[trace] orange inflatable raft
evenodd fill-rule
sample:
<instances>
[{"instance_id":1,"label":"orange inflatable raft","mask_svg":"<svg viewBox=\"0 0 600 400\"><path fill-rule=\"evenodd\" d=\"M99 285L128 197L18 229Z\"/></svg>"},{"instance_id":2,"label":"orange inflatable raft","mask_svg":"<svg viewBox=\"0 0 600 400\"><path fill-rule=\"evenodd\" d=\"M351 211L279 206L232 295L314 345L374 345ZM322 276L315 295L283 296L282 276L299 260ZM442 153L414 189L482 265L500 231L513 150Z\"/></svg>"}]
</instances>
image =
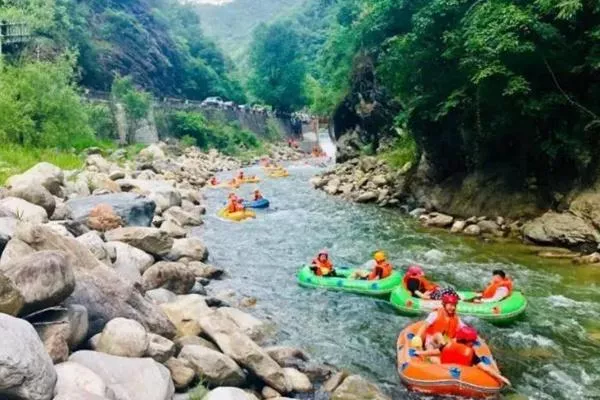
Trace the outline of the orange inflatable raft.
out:
<instances>
[{"instance_id":1,"label":"orange inflatable raft","mask_svg":"<svg viewBox=\"0 0 600 400\"><path fill-rule=\"evenodd\" d=\"M420 321L405 328L399 335L397 343L397 368L401 381L411 390L431 394L461 396L471 398L497 398L502 386L497 380L476 366L470 367L454 364L436 364L417 355L415 348L410 347L410 342L424 321ZM492 369L499 370L489 348L482 339L478 338L474 348L477 355L481 358L483 363L488 364Z\"/></svg>"}]
</instances>

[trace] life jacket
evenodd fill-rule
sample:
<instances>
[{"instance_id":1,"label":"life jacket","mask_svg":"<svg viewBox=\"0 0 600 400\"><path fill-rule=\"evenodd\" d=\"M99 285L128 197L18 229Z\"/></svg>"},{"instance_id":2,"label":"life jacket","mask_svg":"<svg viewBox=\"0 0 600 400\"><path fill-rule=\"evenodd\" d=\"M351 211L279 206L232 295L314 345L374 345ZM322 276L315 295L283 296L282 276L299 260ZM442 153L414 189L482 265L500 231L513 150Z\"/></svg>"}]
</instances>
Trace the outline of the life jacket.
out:
<instances>
[{"instance_id":1,"label":"life jacket","mask_svg":"<svg viewBox=\"0 0 600 400\"><path fill-rule=\"evenodd\" d=\"M449 338L454 338L458 329L459 323L459 319L457 315L450 317L446 312L443 307L440 307L437 312L437 317L434 323L428 327L426 331L426 335L429 336L439 333Z\"/></svg>"},{"instance_id":2,"label":"life jacket","mask_svg":"<svg viewBox=\"0 0 600 400\"><path fill-rule=\"evenodd\" d=\"M317 267L316 268L315 274L318 276L328 275L331 271L333 269L333 265L329 259L328 259L324 262L320 261L317 257L312 262L312 264Z\"/></svg>"},{"instance_id":3,"label":"life jacket","mask_svg":"<svg viewBox=\"0 0 600 400\"><path fill-rule=\"evenodd\" d=\"M390 276L392 272L393 268L392 267L388 262L385 262L381 264L376 264L371 272L368 277L368 280L374 280L378 279L379 275L379 270L381 270L380 279L384 279Z\"/></svg>"},{"instance_id":4,"label":"life jacket","mask_svg":"<svg viewBox=\"0 0 600 400\"><path fill-rule=\"evenodd\" d=\"M486 287L482 293L482 298L492 298L496 292L500 287L504 287L508 289L508 294L509 296L512 292L513 286L512 280L508 278L507 278L495 283L491 283Z\"/></svg>"},{"instance_id":5,"label":"life jacket","mask_svg":"<svg viewBox=\"0 0 600 400\"><path fill-rule=\"evenodd\" d=\"M211 185L217 185L217 180L214 176L210 181Z\"/></svg>"},{"instance_id":6,"label":"life jacket","mask_svg":"<svg viewBox=\"0 0 600 400\"><path fill-rule=\"evenodd\" d=\"M416 279L419 280L419 289L422 293L433 290L439 287L435 284L427 280L425 277L421 276L413 276L405 275L403 279L403 284L406 289L408 288L408 280L412 279Z\"/></svg>"},{"instance_id":7,"label":"life jacket","mask_svg":"<svg viewBox=\"0 0 600 400\"><path fill-rule=\"evenodd\" d=\"M230 213L236 212L237 210L237 201L234 199L230 199L227 205L227 211Z\"/></svg>"},{"instance_id":8,"label":"life jacket","mask_svg":"<svg viewBox=\"0 0 600 400\"><path fill-rule=\"evenodd\" d=\"M474 350L470 347L464 344L452 341L444 347L441 352L441 364L455 364L467 366L472 366L473 360L475 354Z\"/></svg>"}]
</instances>

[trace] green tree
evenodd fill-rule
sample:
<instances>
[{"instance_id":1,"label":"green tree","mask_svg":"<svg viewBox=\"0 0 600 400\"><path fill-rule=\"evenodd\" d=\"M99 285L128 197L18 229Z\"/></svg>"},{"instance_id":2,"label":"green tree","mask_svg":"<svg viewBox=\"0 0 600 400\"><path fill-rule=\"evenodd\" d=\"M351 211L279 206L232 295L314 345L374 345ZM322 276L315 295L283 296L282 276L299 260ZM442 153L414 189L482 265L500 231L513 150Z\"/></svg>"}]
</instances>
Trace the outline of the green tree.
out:
<instances>
[{"instance_id":1,"label":"green tree","mask_svg":"<svg viewBox=\"0 0 600 400\"><path fill-rule=\"evenodd\" d=\"M262 25L255 30L251 50L251 62L252 70L249 82L249 87L256 97L279 110L290 111L300 108L306 104L305 87L306 66L301 54L298 34L287 24L280 22L268 26Z\"/></svg>"}]
</instances>

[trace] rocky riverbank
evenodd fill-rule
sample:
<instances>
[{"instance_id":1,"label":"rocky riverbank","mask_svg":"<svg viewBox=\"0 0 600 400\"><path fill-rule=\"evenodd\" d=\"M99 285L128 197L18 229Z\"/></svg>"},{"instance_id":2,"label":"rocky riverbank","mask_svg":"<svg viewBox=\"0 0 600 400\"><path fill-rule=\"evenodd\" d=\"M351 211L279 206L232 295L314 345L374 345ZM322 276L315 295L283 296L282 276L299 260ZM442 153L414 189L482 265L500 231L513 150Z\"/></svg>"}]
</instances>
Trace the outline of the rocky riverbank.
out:
<instances>
[{"instance_id":1,"label":"rocky riverbank","mask_svg":"<svg viewBox=\"0 0 600 400\"><path fill-rule=\"evenodd\" d=\"M510 238L534 245L558 247L563 249L539 251L539 255L543 257L572 259L575 264L600 263L600 190L590 190L569 194L567 202L556 211L552 210L544 211L536 209L530 197L522 194L510 195L506 202L522 208L508 216L500 214L506 207L497 206L505 194L501 191L494 193L485 188L480 189L482 194L472 195L473 190L468 187L477 182L463 182L461 189L444 195L451 200L437 200L443 190L454 191L449 187L435 187L427 177L427 171L422 162L417 166L408 163L398 170L391 169L385 162L374 157L351 158L310 180L314 187L327 193L358 203L374 203L384 207L396 207L416 219L425 227L445 229L452 233L492 240L500 238ZM486 210L486 215L465 214L473 209ZM494 200L476 199L477 195L488 197L497 196ZM472 207L469 203L480 202L480 207ZM451 210L462 210L463 214L453 214ZM462 195L464 204L460 204Z\"/></svg>"},{"instance_id":2,"label":"rocky riverbank","mask_svg":"<svg viewBox=\"0 0 600 400\"><path fill-rule=\"evenodd\" d=\"M182 149L174 145L158 144L144 149L134 161L126 161L122 150L105 157L94 149L81 171L63 171L49 163L41 163L22 174L10 178L0 193L0 322L4 344L0 349L0 397L28 400L106 399L113 400L165 400L175 398L222 400L287 398L351 400L356 399L388 399L378 388L361 377L313 361L300 349L279 346L274 342L273 327L240 308L251 309L256 300L248 297L238 302L211 290L211 280L227 278L226 269L207 264L209 251L195 230L201 223L205 210L201 189L215 172L240 168L241 162L213 151L205 153L195 148ZM271 148L270 155L278 161L301 158L300 153L285 147Z\"/></svg>"}]
</instances>

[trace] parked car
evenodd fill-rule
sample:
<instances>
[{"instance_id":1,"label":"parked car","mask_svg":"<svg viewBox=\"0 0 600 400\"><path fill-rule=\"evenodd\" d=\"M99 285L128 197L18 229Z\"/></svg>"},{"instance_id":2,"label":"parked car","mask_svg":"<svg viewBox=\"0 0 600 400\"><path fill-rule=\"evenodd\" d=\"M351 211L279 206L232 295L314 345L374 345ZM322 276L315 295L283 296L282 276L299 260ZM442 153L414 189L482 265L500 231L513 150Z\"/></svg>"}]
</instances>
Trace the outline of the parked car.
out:
<instances>
[{"instance_id":1,"label":"parked car","mask_svg":"<svg viewBox=\"0 0 600 400\"><path fill-rule=\"evenodd\" d=\"M208 97L200 104L205 105L211 105L218 106L223 104L223 100L219 97Z\"/></svg>"}]
</instances>

